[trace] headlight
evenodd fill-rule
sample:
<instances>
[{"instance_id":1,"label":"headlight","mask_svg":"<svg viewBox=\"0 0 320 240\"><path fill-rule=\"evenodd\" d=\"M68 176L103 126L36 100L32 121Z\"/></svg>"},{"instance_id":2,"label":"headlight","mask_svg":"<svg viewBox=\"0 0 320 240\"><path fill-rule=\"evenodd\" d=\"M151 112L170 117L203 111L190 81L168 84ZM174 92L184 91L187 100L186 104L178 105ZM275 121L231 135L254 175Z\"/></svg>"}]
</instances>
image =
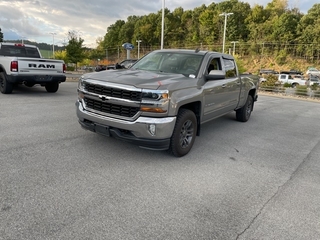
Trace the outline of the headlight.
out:
<instances>
[{"instance_id":1,"label":"headlight","mask_svg":"<svg viewBox=\"0 0 320 240\"><path fill-rule=\"evenodd\" d=\"M84 96L83 91L85 87L84 78L82 77L80 77L78 83L78 99L80 100L84 99Z\"/></svg>"},{"instance_id":2,"label":"headlight","mask_svg":"<svg viewBox=\"0 0 320 240\"><path fill-rule=\"evenodd\" d=\"M79 78L78 85L78 90L84 90L85 85L84 82L84 78L82 76Z\"/></svg>"},{"instance_id":3,"label":"headlight","mask_svg":"<svg viewBox=\"0 0 320 240\"><path fill-rule=\"evenodd\" d=\"M168 93L166 92L142 92L142 99L147 100L154 100L158 101L156 100L167 99L168 97Z\"/></svg>"},{"instance_id":4,"label":"headlight","mask_svg":"<svg viewBox=\"0 0 320 240\"><path fill-rule=\"evenodd\" d=\"M141 106L140 110L144 112L162 113L166 113L168 110L169 95L167 90L162 91L156 90L153 91L143 90L142 95L142 99Z\"/></svg>"}]
</instances>

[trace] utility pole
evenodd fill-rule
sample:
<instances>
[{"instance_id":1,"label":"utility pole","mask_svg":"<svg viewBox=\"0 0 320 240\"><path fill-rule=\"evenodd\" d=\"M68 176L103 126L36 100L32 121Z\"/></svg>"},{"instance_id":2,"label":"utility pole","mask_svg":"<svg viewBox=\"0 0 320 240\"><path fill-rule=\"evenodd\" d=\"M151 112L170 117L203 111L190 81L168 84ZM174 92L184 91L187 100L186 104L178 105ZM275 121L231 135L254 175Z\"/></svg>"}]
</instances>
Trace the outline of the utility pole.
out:
<instances>
[{"instance_id":1,"label":"utility pole","mask_svg":"<svg viewBox=\"0 0 320 240\"><path fill-rule=\"evenodd\" d=\"M53 59L54 57L54 51L55 53L54 48L54 35L56 35L56 33L52 32L53 33L49 33L52 35L53 39L53 45L52 43L53 49L52 47L53 51Z\"/></svg>"},{"instance_id":2,"label":"utility pole","mask_svg":"<svg viewBox=\"0 0 320 240\"><path fill-rule=\"evenodd\" d=\"M140 57L139 58L140 51L140 42L141 44L142 40L136 40L136 41L138 44L138 60Z\"/></svg>"},{"instance_id":3,"label":"utility pole","mask_svg":"<svg viewBox=\"0 0 320 240\"><path fill-rule=\"evenodd\" d=\"M223 48L222 52L224 53L225 47L226 30L227 22L227 16L229 16L233 14L234 13L221 13L223 14L219 14L219 16L223 16L225 17L224 22L224 28L223 43Z\"/></svg>"},{"instance_id":4,"label":"utility pole","mask_svg":"<svg viewBox=\"0 0 320 240\"><path fill-rule=\"evenodd\" d=\"M233 43L233 57L235 54L235 44L239 42L237 41L233 41L230 43Z\"/></svg>"},{"instance_id":5,"label":"utility pole","mask_svg":"<svg viewBox=\"0 0 320 240\"><path fill-rule=\"evenodd\" d=\"M164 41L164 16L165 4L165 0L162 0L162 18L161 33L161 49L163 49Z\"/></svg>"}]
</instances>

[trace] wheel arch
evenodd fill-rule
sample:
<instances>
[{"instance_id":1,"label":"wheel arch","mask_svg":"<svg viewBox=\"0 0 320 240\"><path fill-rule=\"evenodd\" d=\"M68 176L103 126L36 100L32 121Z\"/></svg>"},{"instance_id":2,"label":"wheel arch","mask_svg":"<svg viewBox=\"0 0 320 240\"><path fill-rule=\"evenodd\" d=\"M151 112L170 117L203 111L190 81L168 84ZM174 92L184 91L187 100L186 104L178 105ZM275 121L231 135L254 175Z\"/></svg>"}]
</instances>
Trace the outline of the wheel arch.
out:
<instances>
[{"instance_id":1,"label":"wheel arch","mask_svg":"<svg viewBox=\"0 0 320 240\"><path fill-rule=\"evenodd\" d=\"M200 129L201 123L200 125L201 119L201 102L199 101L195 101L197 102L193 102L187 103L185 104L180 106L179 110L182 109L186 109L191 110L195 114L197 121L197 136L200 136Z\"/></svg>"},{"instance_id":2,"label":"wheel arch","mask_svg":"<svg viewBox=\"0 0 320 240\"><path fill-rule=\"evenodd\" d=\"M257 89L255 88L256 89L251 89L248 94L249 95L251 95L253 99L253 101L256 101L257 99L257 95L256 95L257 93Z\"/></svg>"},{"instance_id":3,"label":"wheel arch","mask_svg":"<svg viewBox=\"0 0 320 240\"><path fill-rule=\"evenodd\" d=\"M7 75L6 72L6 71L3 65L1 63L0 66L0 72L2 72L6 75Z\"/></svg>"}]
</instances>

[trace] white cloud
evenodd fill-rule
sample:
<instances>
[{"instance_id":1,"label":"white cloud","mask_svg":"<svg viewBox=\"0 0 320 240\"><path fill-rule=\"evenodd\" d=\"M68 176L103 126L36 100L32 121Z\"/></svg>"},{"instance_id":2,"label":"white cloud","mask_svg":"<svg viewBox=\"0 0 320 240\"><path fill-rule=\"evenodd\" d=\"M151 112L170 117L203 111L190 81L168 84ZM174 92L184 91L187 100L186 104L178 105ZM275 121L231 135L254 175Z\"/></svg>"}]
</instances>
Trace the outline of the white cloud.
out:
<instances>
[{"instance_id":1,"label":"white cloud","mask_svg":"<svg viewBox=\"0 0 320 240\"><path fill-rule=\"evenodd\" d=\"M155 13L161 10L162 6L162 0L139 0L125 1L99 0L91 1L77 0L71 1L63 0L1 0L0 5L0 27L4 35L4 40L14 40L8 37L16 37L16 39L25 39L52 44L53 39L50 33L55 32L55 43L61 45L67 41L67 34L69 30L77 31L84 40L84 44L90 47L96 46L96 40L104 36L109 26L118 20L126 20L128 16L134 15L139 16ZM182 7L184 10L193 9L204 4L208 6L213 1L205 0L167 0L165 6L172 11L178 7ZM306 12L317 0L308 0L299 6L299 0L289 0L289 7L298 7L301 11ZM252 5L257 4L264 5L272 1L264 0L257 1L255 0L246 1ZM220 2L219 0L214 2Z\"/></svg>"}]
</instances>

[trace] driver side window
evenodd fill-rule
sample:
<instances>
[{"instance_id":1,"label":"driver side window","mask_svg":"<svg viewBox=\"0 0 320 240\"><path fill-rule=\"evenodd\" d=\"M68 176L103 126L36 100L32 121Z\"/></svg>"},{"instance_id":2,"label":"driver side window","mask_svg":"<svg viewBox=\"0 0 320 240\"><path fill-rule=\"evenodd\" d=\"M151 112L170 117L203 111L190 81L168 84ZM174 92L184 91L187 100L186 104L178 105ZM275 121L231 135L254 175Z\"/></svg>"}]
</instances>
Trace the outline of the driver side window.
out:
<instances>
[{"instance_id":1,"label":"driver side window","mask_svg":"<svg viewBox=\"0 0 320 240\"><path fill-rule=\"evenodd\" d=\"M215 70L223 70L221 69L220 58L213 58L210 62L207 69L207 73L210 73L210 71Z\"/></svg>"}]
</instances>

